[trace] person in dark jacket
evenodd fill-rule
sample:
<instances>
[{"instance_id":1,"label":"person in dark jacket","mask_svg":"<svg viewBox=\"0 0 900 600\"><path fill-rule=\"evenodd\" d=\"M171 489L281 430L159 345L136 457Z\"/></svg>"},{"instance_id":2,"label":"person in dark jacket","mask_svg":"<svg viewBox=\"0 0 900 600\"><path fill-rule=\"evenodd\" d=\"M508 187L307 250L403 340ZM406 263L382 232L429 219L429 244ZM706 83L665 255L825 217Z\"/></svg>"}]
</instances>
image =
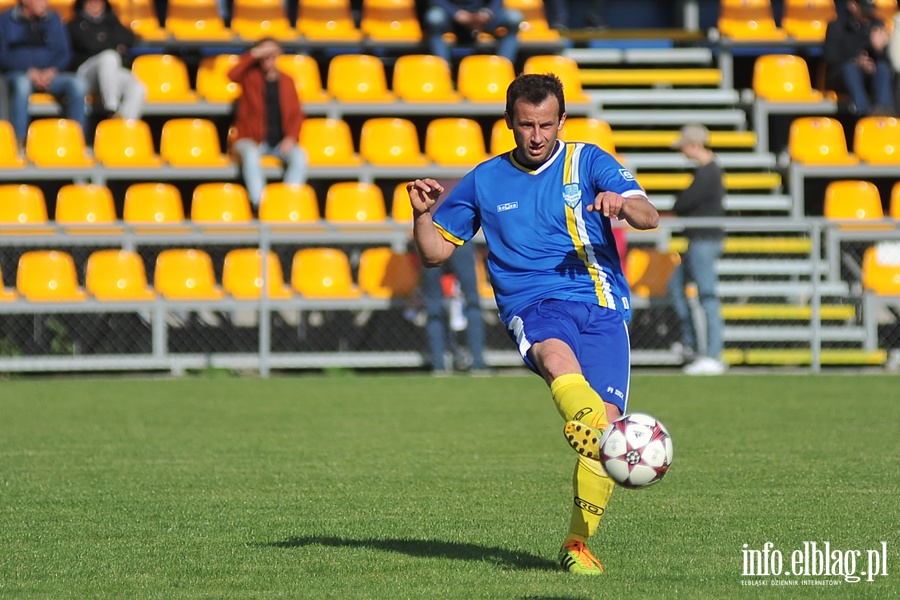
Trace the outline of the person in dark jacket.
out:
<instances>
[{"instance_id":1,"label":"person in dark jacket","mask_svg":"<svg viewBox=\"0 0 900 600\"><path fill-rule=\"evenodd\" d=\"M135 35L117 19L108 0L76 0L73 8L74 16L67 26L73 50L72 68L87 82L89 92L99 99L107 115L127 119L137 119L141 116L146 96L146 88L123 63L124 56L135 41Z\"/></svg>"},{"instance_id":2,"label":"person in dark jacket","mask_svg":"<svg viewBox=\"0 0 900 600\"><path fill-rule=\"evenodd\" d=\"M482 31L498 38L497 54L506 58L515 64L518 50L518 29L524 18L520 11L504 8L502 0L430 0L423 20L431 53L444 59L448 65L452 65L450 47L444 39L444 34L454 32L458 43L472 43Z\"/></svg>"},{"instance_id":3,"label":"person in dark jacket","mask_svg":"<svg viewBox=\"0 0 900 600\"><path fill-rule=\"evenodd\" d=\"M45 92L65 101L65 115L78 123L81 127L85 127L85 99L87 88L85 81L76 74L68 71L71 61L71 48L66 29L58 13L48 9L48 0L20 0L16 6L0 14L0 68L4 73L10 92L10 119L20 144L24 145L30 120L28 110L30 95L34 92Z\"/></svg>"},{"instance_id":4,"label":"person in dark jacket","mask_svg":"<svg viewBox=\"0 0 900 600\"><path fill-rule=\"evenodd\" d=\"M305 117L296 91L295 82L287 75L276 68L276 59L283 52L278 41L266 38L241 55L238 63L228 73L229 79L241 85L242 93L237 105L234 126L234 142L231 148L240 156L243 177L251 202L258 208L266 181L260 162L263 156L276 156L285 162L284 183L305 184L307 168L307 155L299 143L300 127Z\"/></svg>"},{"instance_id":5,"label":"person in dark jacket","mask_svg":"<svg viewBox=\"0 0 900 600\"><path fill-rule=\"evenodd\" d=\"M848 92L852 103L850 111L862 116L870 115L889 116L895 113L893 98L893 70L886 53L890 37L884 24L875 14L875 0L848 0L846 4L846 14L841 14L827 25L823 48L826 65L826 84L831 89Z\"/></svg>"},{"instance_id":6,"label":"person in dark jacket","mask_svg":"<svg viewBox=\"0 0 900 600\"><path fill-rule=\"evenodd\" d=\"M716 263L723 253L724 232L720 227L687 227L684 232L689 245L681 257L681 263L674 272L668 284L668 291L680 322L682 343L686 357L695 359L683 368L685 373L695 375L717 375L725 372L726 366L722 360L724 327L720 304L717 294L717 280ZM674 211L677 217L721 218L725 216L724 201L725 189L723 181L724 173L709 145L709 131L703 125L691 124L682 128L678 139L673 146L698 165L689 186L676 196ZM700 303L706 322L706 344L701 355L695 326L685 293L685 285L690 279L696 284Z\"/></svg>"}]
</instances>

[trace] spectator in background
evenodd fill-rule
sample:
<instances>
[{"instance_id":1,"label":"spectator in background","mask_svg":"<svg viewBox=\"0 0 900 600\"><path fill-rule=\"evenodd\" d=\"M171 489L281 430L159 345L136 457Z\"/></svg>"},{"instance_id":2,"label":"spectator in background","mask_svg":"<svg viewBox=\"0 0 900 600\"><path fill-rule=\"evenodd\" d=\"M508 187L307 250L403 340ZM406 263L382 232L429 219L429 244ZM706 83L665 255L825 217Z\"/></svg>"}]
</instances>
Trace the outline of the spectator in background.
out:
<instances>
[{"instance_id":1,"label":"spectator in background","mask_svg":"<svg viewBox=\"0 0 900 600\"><path fill-rule=\"evenodd\" d=\"M847 11L828 24L824 41L824 57L826 64L826 86L837 91L846 91L850 96L852 104L850 111L861 116L872 115L891 115L895 113L893 97L893 72L886 54L889 36L884 24L874 14L876 0L848 0L846 4Z\"/></svg>"},{"instance_id":2,"label":"spectator in background","mask_svg":"<svg viewBox=\"0 0 900 600\"><path fill-rule=\"evenodd\" d=\"M443 37L447 33L454 33L459 44L472 43L483 32L491 34L498 39L497 54L506 58L515 64L518 50L518 28L524 18L519 11L504 8L502 0L430 0L423 21L431 53L446 60L448 65L452 65L450 47Z\"/></svg>"},{"instance_id":3,"label":"spectator in background","mask_svg":"<svg viewBox=\"0 0 900 600\"><path fill-rule=\"evenodd\" d=\"M687 250L681 256L681 262L669 281L668 290L680 324L683 351L687 359L693 359L683 370L688 375L720 375L728 369L721 358L723 350L723 320L717 292L717 280L716 263L723 253L724 232L720 227L701 227L687 227L684 232L688 242ZM724 173L709 145L709 131L702 125L692 124L682 127L678 140L672 146L698 165L689 186L676 196L674 211L677 217L724 218ZM707 338L703 354L701 354L696 329L685 293L685 284L692 280L697 286L700 304L705 316Z\"/></svg>"},{"instance_id":4,"label":"spectator in background","mask_svg":"<svg viewBox=\"0 0 900 600\"><path fill-rule=\"evenodd\" d=\"M72 72L67 72L72 56L70 41L59 14L48 9L48 0L20 0L16 6L0 14L0 67L4 72L10 91L10 119L20 144L24 145L30 121L28 111L30 95L34 92L46 92L56 97L65 99L65 116L85 128L87 85L83 78Z\"/></svg>"},{"instance_id":5,"label":"spectator in background","mask_svg":"<svg viewBox=\"0 0 900 600\"><path fill-rule=\"evenodd\" d=\"M266 182L261 163L262 156L276 156L285 163L284 179L286 183L305 184L307 171L307 157L299 142L299 132L305 116L301 107L294 81L275 67L277 57L283 53L278 41L268 38L262 40L241 56L238 64L228 72L229 78L242 86L242 94L238 101L234 124L234 140L232 148L240 156L243 178L251 201L258 209Z\"/></svg>"},{"instance_id":6,"label":"spectator in background","mask_svg":"<svg viewBox=\"0 0 900 600\"><path fill-rule=\"evenodd\" d=\"M74 16L67 26L73 50L73 67L78 75L87 82L88 91L101 103L106 116L128 119L140 119L146 96L146 88L124 65L123 60L129 48L134 45L135 35L119 21L113 12L109 0L76 0L73 8Z\"/></svg>"}]
</instances>

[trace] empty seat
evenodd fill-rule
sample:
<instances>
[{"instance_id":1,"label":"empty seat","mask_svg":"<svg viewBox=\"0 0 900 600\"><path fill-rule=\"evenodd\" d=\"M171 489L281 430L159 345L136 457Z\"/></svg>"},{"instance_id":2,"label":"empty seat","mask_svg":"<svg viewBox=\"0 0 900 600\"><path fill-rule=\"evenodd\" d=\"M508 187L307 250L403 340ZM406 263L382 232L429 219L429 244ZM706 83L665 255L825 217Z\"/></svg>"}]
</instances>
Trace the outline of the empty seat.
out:
<instances>
[{"instance_id":1,"label":"empty seat","mask_svg":"<svg viewBox=\"0 0 900 600\"><path fill-rule=\"evenodd\" d=\"M373 56L360 54L346 54L333 57L329 63L326 88L333 97L342 102L365 102L380 103L395 102L396 96L387 89L387 80L384 66L381 59Z\"/></svg>"},{"instance_id":2,"label":"empty seat","mask_svg":"<svg viewBox=\"0 0 900 600\"><path fill-rule=\"evenodd\" d=\"M17 271L16 288L19 294L29 302L79 302L86 299L85 293L78 281L74 261L71 255L65 252L52 250L37 250L23 253L19 258Z\"/></svg>"},{"instance_id":3,"label":"empty seat","mask_svg":"<svg viewBox=\"0 0 900 600\"><path fill-rule=\"evenodd\" d=\"M344 120L325 118L307 118L302 125L299 137L300 145L306 150L309 167L356 167L362 164L361 158L354 150L352 135L348 124Z\"/></svg>"},{"instance_id":4,"label":"empty seat","mask_svg":"<svg viewBox=\"0 0 900 600\"><path fill-rule=\"evenodd\" d=\"M407 297L413 294L418 286L420 269L420 264L416 256L410 252L397 253L389 247L375 247L365 249L360 256L358 276L360 289L367 295L377 298L398 298Z\"/></svg>"},{"instance_id":5,"label":"empty seat","mask_svg":"<svg viewBox=\"0 0 900 600\"><path fill-rule=\"evenodd\" d=\"M507 125L506 120L501 118L495 121L492 127L490 143L490 154L494 156L511 151L516 147L516 144L513 132Z\"/></svg>"},{"instance_id":6,"label":"empty seat","mask_svg":"<svg viewBox=\"0 0 900 600\"><path fill-rule=\"evenodd\" d=\"M655 298L667 296L667 286L672 274L681 262L679 254L675 252L664 252L650 248L633 248L626 254L625 268L626 278L633 295L644 298Z\"/></svg>"},{"instance_id":7,"label":"empty seat","mask_svg":"<svg viewBox=\"0 0 900 600\"><path fill-rule=\"evenodd\" d=\"M853 147L854 154L861 160L869 164L884 165L900 165L900 120L893 117L885 117L867 116L859 119L856 124Z\"/></svg>"},{"instance_id":8,"label":"empty seat","mask_svg":"<svg viewBox=\"0 0 900 600\"><path fill-rule=\"evenodd\" d=\"M187 66L180 57L169 54L144 54L135 57L131 69L136 78L142 82L146 89L146 100L149 104L158 103L195 103L198 99L197 93L191 89Z\"/></svg>"},{"instance_id":9,"label":"empty seat","mask_svg":"<svg viewBox=\"0 0 900 600\"><path fill-rule=\"evenodd\" d=\"M839 180L829 182L826 188L823 211L826 218L838 220L880 220L884 218L883 206L878 188L872 182L859 180Z\"/></svg>"},{"instance_id":10,"label":"empty seat","mask_svg":"<svg viewBox=\"0 0 900 600\"><path fill-rule=\"evenodd\" d=\"M294 41L297 37L297 31L292 27L285 11L285 5L283 0L234 0L232 17L230 27L233 33L245 40L254 41L267 37L285 41Z\"/></svg>"},{"instance_id":11,"label":"empty seat","mask_svg":"<svg viewBox=\"0 0 900 600\"><path fill-rule=\"evenodd\" d=\"M873 292L878 295L889 296L900 296L900 245L896 242L882 242L866 249L862 262L862 282L864 289Z\"/></svg>"},{"instance_id":12,"label":"empty seat","mask_svg":"<svg viewBox=\"0 0 900 600\"><path fill-rule=\"evenodd\" d=\"M382 222L386 220L386 209L383 194L378 186L372 183L354 182L338 182L329 186L326 196L324 214L326 221L346 224L351 223Z\"/></svg>"},{"instance_id":13,"label":"empty seat","mask_svg":"<svg viewBox=\"0 0 900 600\"><path fill-rule=\"evenodd\" d=\"M718 28L721 35L737 41L778 41L786 39L787 35L785 31L777 27L773 15L772 6L770 0L720 0L720 11L718 19Z\"/></svg>"},{"instance_id":14,"label":"empty seat","mask_svg":"<svg viewBox=\"0 0 900 600\"><path fill-rule=\"evenodd\" d=\"M566 141L571 142L587 142L598 146L618 159L611 129L608 123L598 119L583 117L573 117L565 121L560 137Z\"/></svg>"},{"instance_id":15,"label":"empty seat","mask_svg":"<svg viewBox=\"0 0 900 600\"><path fill-rule=\"evenodd\" d=\"M392 201L390 213L392 219L398 222L411 223L413 219L413 212L412 207L407 189L407 183L403 182L396 185L392 197Z\"/></svg>"},{"instance_id":16,"label":"empty seat","mask_svg":"<svg viewBox=\"0 0 900 600\"><path fill-rule=\"evenodd\" d=\"M353 19L349 0L300 0L298 9L297 30L299 34L311 41L322 42L360 42L363 34L356 27Z\"/></svg>"},{"instance_id":17,"label":"empty seat","mask_svg":"<svg viewBox=\"0 0 900 600\"><path fill-rule=\"evenodd\" d=\"M504 0L504 7L516 10L522 14L523 20L520 25L518 35L521 42L553 42L561 39L558 31L550 27L546 15L544 0Z\"/></svg>"},{"instance_id":18,"label":"empty seat","mask_svg":"<svg viewBox=\"0 0 900 600\"><path fill-rule=\"evenodd\" d=\"M268 183L263 191L259 211L259 217L262 222L286 224L295 223L314 223L321 219L315 190L308 184L292 184L280 182Z\"/></svg>"},{"instance_id":19,"label":"empty seat","mask_svg":"<svg viewBox=\"0 0 900 600\"><path fill-rule=\"evenodd\" d=\"M109 187L91 184L66 184L58 191L56 199L55 220L58 224L69 225L88 225L84 228L71 227L66 229L67 233L102 234L120 234L122 230L118 227L106 227L97 229L96 225L111 225L117 221L115 206L112 194Z\"/></svg>"},{"instance_id":20,"label":"empty seat","mask_svg":"<svg viewBox=\"0 0 900 600\"><path fill-rule=\"evenodd\" d=\"M16 139L14 130L10 122L6 121L0 121L0 167L5 169L18 168L24 166L25 162L20 154L18 143Z\"/></svg>"},{"instance_id":21,"label":"empty seat","mask_svg":"<svg viewBox=\"0 0 900 600\"><path fill-rule=\"evenodd\" d=\"M243 248L229 251L226 256L223 264L222 285L223 289L235 299L244 300L255 300L261 298L264 279L262 253L258 248ZM267 256L265 274L267 297L273 299L285 299L293 296L290 288L285 285L282 267L277 255L270 251Z\"/></svg>"},{"instance_id":22,"label":"empty seat","mask_svg":"<svg viewBox=\"0 0 900 600\"><path fill-rule=\"evenodd\" d=\"M328 102L332 99L330 94L324 90L320 69L315 59L307 55L291 54L282 54L276 58L276 67L293 79L299 99L305 104L312 103Z\"/></svg>"},{"instance_id":23,"label":"empty seat","mask_svg":"<svg viewBox=\"0 0 900 600\"><path fill-rule=\"evenodd\" d=\"M161 158L174 167L193 168L219 168L231 166L231 160L222 152L218 132L215 125L209 119L189 118L170 119L163 124L161 136L160 151Z\"/></svg>"},{"instance_id":24,"label":"empty seat","mask_svg":"<svg viewBox=\"0 0 900 600\"><path fill-rule=\"evenodd\" d=\"M898 11L898 4L897 0L874 0L875 8L875 15L887 25L890 33L892 24L892 20L894 16Z\"/></svg>"},{"instance_id":25,"label":"empty seat","mask_svg":"<svg viewBox=\"0 0 900 600\"><path fill-rule=\"evenodd\" d=\"M191 220L196 223L215 224L248 223L253 220L251 204L246 190L242 185L225 182L209 182L199 184L194 190L191 203Z\"/></svg>"},{"instance_id":26,"label":"empty seat","mask_svg":"<svg viewBox=\"0 0 900 600\"><path fill-rule=\"evenodd\" d=\"M427 165L429 161L422 153L417 131L415 125L408 119L389 117L371 118L364 122L361 129L360 146L360 154L363 159L375 166L422 166Z\"/></svg>"},{"instance_id":27,"label":"empty seat","mask_svg":"<svg viewBox=\"0 0 900 600\"><path fill-rule=\"evenodd\" d=\"M134 183L127 188L124 201L123 218L125 222L135 224L161 224L182 223L185 219L183 203L181 195L177 188L168 183Z\"/></svg>"},{"instance_id":28,"label":"empty seat","mask_svg":"<svg viewBox=\"0 0 900 600\"><path fill-rule=\"evenodd\" d=\"M439 118L431 121L426 128L425 153L432 161L441 166L474 166L487 158L483 134L480 126L475 120L464 118Z\"/></svg>"},{"instance_id":29,"label":"empty seat","mask_svg":"<svg viewBox=\"0 0 900 600\"><path fill-rule=\"evenodd\" d=\"M152 0L128 0L127 18L120 17L120 21L127 26L140 38L145 41L157 41L165 39L168 35L166 31L160 25L155 8L155 2Z\"/></svg>"},{"instance_id":30,"label":"empty seat","mask_svg":"<svg viewBox=\"0 0 900 600\"><path fill-rule=\"evenodd\" d=\"M465 99L474 102L486 102L505 103L507 87L515 78L514 67L510 60L502 56L473 54L462 58L459 65L458 82L458 90Z\"/></svg>"},{"instance_id":31,"label":"empty seat","mask_svg":"<svg viewBox=\"0 0 900 600\"><path fill-rule=\"evenodd\" d=\"M149 126L146 122L140 120L106 119L98 124L95 132L94 147L95 158L106 168L157 168L163 163L154 148L152 136Z\"/></svg>"},{"instance_id":32,"label":"empty seat","mask_svg":"<svg viewBox=\"0 0 900 600\"><path fill-rule=\"evenodd\" d=\"M457 102L461 99L459 95L453 88L453 81L449 66L444 59L432 55L410 54L399 57L395 64L392 82L393 92L402 100L409 102Z\"/></svg>"},{"instance_id":33,"label":"empty seat","mask_svg":"<svg viewBox=\"0 0 900 600\"><path fill-rule=\"evenodd\" d=\"M219 54L221 55L203 57L198 67L196 83L196 90L200 97L209 102L219 102L230 103L235 101L240 95L242 86L228 78L228 73L238 62L240 57L235 54Z\"/></svg>"},{"instance_id":34,"label":"empty seat","mask_svg":"<svg viewBox=\"0 0 900 600\"><path fill-rule=\"evenodd\" d=\"M291 273L291 284L294 290L306 298L325 299L353 299L361 297L361 291L353 282L349 259L343 251L331 248L304 248L296 252L293 258Z\"/></svg>"},{"instance_id":35,"label":"empty seat","mask_svg":"<svg viewBox=\"0 0 900 600\"><path fill-rule=\"evenodd\" d=\"M166 9L165 28L176 40L185 41L224 41L232 39L233 35L225 25L223 20L219 13L216 0L168 0Z\"/></svg>"},{"instance_id":36,"label":"empty seat","mask_svg":"<svg viewBox=\"0 0 900 600\"><path fill-rule=\"evenodd\" d=\"M824 40L825 32L828 23L836 18L837 14L834 0L785 0L783 16L781 22L782 29L791 37L799 41L820 42Z\"/></svg>"},{"instance_id":37,"label":"empty seat","mask_svg":"<svg viewBox=\"0 0 900 600\"><path fill-rule=\"evenodd\" d=\"M85 289L99 301L146 301L154 299L156 294L148 285L143 260L136 252L116 249L94 251L88 258L85 275Z\"/></svg>"},{"instance_id":38,"label":"empty seat","mask_svg":"<svg viewBox=\"0 0 900 600\"><path fill-rule=\"evenodd\" d=\"M157 257L154 275L154 289L167 300L217 300L224 297L224 292L216 282L212 260L206 251L195 249L169 249L161 251Z\"/></svg>"},{"instance_id":39,"label":"empty seat","mask_svg":"<svg viewBox=\"0 0 900 600\"><path fill-rule=\"evenodd\" d=\"M401 42L418 43L422 41L423 33L416 10L415 0L363 0L360 28L363 33L371 43L396 43Z\"/></svg>"},{"instance_id":40,"label":"empty seat","mask_svg":"<svg viewBox=\"0 0 900 600\"><path fill-rule=\"evenodd\" d=\"M841 122L827 117L799 117L792 122L789 133L788 149L791 159L807 164L828 165L846 165L858 163L858 157L849 154L845 135Z\"/></svg>"},{"instance_id":41,"label":"empty seat","mask_svg":"<svg viewBox=\"0 0 900 600\"><path fill-rule=\"evenodd\" d=\"M0 225L34 225L47 223L48 218L45 196L39 187L27 184L0 184Z\"/></svg>"},{"instance_id":42,"label":"empty seat","mask_svg":"<svg viewBox=\"0 0 900 600\"><path fill-rule=\"evenodd\" d=\"M43 168L87 168L93 166L94 162L87 153L83 131L80 125L74 120L49 118L34 120L29 124L26 141L26 156L35 166Z\"/></svg>"},{"instance_id":43,"label":"empty seat","mask_svg":"<svg viewBox=\"0 0 900 600\"><path fill-rule=\"evenodd\" d=\"M539 55L526 58L523 72L527 74L542 74L551 73L557 75L564 87L566 104L590 102L590 97L583 92L578 64L570 57L558 55Z\"/></svg>"},{"instance_id":44,"label":"empty seat","mask_svg":"<svg viewBox=\"0 0 900 600\"><path fill-rule=\"evenodd\" d=\"M819 91L812 88L809 69L805 60L801 57L795 55L781 54L771 54L758 57L754 65L752 85L757 97L771 101L786 102L818 102L823 100L823 94Z\"/></svg>"}]
</instances>

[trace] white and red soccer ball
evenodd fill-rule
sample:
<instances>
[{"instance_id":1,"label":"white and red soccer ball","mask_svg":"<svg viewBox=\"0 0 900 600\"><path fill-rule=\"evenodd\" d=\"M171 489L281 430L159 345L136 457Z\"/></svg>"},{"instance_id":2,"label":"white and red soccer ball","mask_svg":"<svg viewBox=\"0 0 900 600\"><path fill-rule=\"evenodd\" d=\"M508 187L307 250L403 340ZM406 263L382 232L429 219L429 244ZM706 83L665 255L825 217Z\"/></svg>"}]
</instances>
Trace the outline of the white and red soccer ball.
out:
<instances>
[{"instance_id":1,"label":"white and red soccer ball","mask_svg":"<svg viewBox=\"0 0 900 600\"><path fill-rule=\"evenodd\" d=\"M673 446L671 437L663 424L649 414L636 412L624 415L609 425L602 435L600 442L600 460L610 477L623 487L636 488L648 486L661 480L671 465L673 458Z\"/></svg>"}]
</instances>

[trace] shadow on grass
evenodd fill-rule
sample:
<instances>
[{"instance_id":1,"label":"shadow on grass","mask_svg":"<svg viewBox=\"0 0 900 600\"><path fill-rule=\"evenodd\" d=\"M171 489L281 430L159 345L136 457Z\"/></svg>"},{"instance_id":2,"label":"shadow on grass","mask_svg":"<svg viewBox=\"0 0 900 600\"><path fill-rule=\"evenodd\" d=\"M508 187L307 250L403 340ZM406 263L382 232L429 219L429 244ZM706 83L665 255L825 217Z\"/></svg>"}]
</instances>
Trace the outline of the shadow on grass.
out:
<instances>
[{"instance_id":1,"label":"shadow on grass","mask_svg":"<svg viewBox=\"0 0 900 600\"><path fill-rule=\"evenodd\" d=\"M556 562L524 552L517 552L502 548L437 540L395 539L353 539L334 537L312 536L310 537L296 537L281 541L261 543L261 546L281 548L296 548L315 545L348 548L366 548L401 553L416 557L432 557L493 563L500 567L511 569L549 571L558 569Z\"/></svg>"}]
</instances>

